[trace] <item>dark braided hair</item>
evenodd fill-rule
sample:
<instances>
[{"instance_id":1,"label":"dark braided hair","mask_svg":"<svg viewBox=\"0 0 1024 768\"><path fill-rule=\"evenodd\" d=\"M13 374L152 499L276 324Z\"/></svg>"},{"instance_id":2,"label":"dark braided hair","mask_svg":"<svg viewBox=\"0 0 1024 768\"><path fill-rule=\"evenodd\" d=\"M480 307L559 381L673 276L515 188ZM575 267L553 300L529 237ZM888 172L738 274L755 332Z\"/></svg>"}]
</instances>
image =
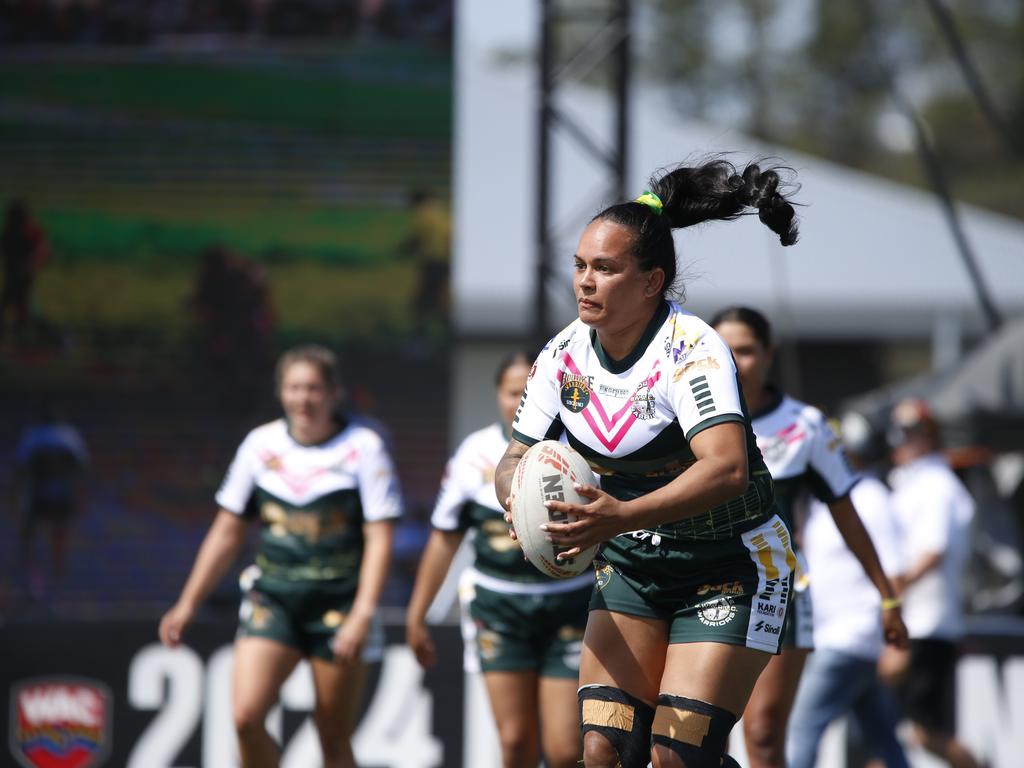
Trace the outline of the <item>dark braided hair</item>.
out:
<instances>
[{"instance_id":1,"label":"dark braided hair","mask_svg":"<svg viewBox=\"0 0 1024 768\"><path fill-rule=\"evenodd\" d=\"M614 222L634 232L634 252L643 271L660 268L665 272L664 295L673 292L677 274L676 258L672 230L712 220L733 220L753 212L746 209L756 209L759 219L780 237L781 244L788 247L797 241L798 233L793 206L780 189L779 167L764 169L753 162L740 171L728 160L717 157L695 166L680 166L650 177L649 188L662 202L664 208L660 211L646 204L633 201L609 206L593 217L592 221L603 220Z\"/></svg>"}]
</instances>

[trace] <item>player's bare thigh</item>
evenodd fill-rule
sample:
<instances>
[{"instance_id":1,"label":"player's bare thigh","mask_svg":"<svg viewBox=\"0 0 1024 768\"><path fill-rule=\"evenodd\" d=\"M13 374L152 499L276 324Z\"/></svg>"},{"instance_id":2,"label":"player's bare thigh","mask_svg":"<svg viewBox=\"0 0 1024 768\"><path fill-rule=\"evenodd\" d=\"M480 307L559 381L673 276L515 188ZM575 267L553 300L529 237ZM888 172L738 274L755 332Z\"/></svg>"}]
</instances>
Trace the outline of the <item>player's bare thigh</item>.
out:
<instances>
[{"instance_id":1,"label":"player's bare thigh","mask_svg":"<svg viewBox=\"0 0 1024 768\"><path fill-rule=\"evenodd\" d=\"M580 685L604 685L621 689L654 706L658 695L667 645L667 624L659 620L599 610L590 613L584 638L580 664Z\"/></svg>"}]
</instances>

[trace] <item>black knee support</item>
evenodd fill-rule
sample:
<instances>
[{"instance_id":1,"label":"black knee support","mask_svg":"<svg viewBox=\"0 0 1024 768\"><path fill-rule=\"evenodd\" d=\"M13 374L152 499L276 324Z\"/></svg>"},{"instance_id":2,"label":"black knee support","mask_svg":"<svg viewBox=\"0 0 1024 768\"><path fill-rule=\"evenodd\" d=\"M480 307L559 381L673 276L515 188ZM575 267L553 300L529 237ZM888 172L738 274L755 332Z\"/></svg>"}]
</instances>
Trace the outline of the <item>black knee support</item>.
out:
<instances>
[{"instance_id":1,"label":"black knee support","mask_svg":"<svg viewBox=\"0 0 1024 768\"><path fill-rule=\"evenodd\" d=\"M652 727L652 740L654 744L667 747L681 757L687 768L721 768L729 734L737 719L731 712L701 701L662 693L658 698L658 704Z\"/></svg>"},{"instance_id":2,"label":"black knee support","mask_svg":"<svg viewBox=\"0 0 1024 768\"><path fill-rule=\"evenodd\" d=\"M579 716L582 734L592 731L598 732L609 741L618 754L621 768L645 768L650 762L650 748L651 728L654 717L654 709L639 699L617 688L598 685L588 685L578 690Z\"/></svg>"}]
</instances>

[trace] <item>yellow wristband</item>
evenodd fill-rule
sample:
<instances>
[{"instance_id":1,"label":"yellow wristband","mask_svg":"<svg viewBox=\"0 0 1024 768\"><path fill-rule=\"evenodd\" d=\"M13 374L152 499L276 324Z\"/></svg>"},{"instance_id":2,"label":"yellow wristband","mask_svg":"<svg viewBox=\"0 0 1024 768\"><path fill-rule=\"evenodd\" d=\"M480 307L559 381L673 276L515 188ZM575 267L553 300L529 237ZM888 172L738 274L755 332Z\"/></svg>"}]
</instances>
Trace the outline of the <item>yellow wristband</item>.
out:
<instances>
[{"instance_id":1,"label":"yellow wristband","mask_svg":"<svg viewBox=\"0 0 1024 768\"><path fill-rule=\"evenodd\" d=\"M902 603L901 597L894 597L892 598L883 598L881 601L881 610L888 610L900 607Z\"/></svg>"}]
</instances>

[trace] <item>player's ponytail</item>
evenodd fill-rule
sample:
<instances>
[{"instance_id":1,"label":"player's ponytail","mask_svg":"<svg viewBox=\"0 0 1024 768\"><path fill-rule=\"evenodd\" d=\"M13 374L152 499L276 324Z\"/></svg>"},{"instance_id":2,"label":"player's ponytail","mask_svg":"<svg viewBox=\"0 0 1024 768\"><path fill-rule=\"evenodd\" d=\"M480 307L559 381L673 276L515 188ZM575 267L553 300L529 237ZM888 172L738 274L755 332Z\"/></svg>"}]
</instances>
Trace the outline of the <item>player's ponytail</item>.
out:
<instances>
[{"instance_id":1,"label":"player's ponytail","mask_svg":"<svg viewBox=\"0 0 1024 768\"><path fill-rule=\"evenodd\" d=\"M682 291L676 283L677 269L672 230L714 220L732 220L756 210L761 221L779 236L782 244L787 246L796 243L798 236L795 213L786 193L780 190L781 179L777 168L762 169L754 162L740 171L724 158L713 158L695 166L679 166L651 176L649 191L630 202L613 205L599 212L592 220L608 220L632 230L635 236L634 252L643 271L661 268L665 274L665 296Z\"/></svg>"},{"instance_id":2,"label":"player's ponytail","mask_svg":"<svg viewBox=\"0 0 1024 768\"><path fill-rule=\"evenodd\" d=\"M762 171L758 164L752 163L740 172L727 160L718 158L694 167L680 166L650 180L651 189L662 201L665 213L673 228L686 227L712 220L733 220L744 214L751 208L755 208L761 221L780 236L781 243L788 246L796 242L798 234L793 207L779 189L780 177L776 169L772 168Z\"/></svg>"}]
</instances>

